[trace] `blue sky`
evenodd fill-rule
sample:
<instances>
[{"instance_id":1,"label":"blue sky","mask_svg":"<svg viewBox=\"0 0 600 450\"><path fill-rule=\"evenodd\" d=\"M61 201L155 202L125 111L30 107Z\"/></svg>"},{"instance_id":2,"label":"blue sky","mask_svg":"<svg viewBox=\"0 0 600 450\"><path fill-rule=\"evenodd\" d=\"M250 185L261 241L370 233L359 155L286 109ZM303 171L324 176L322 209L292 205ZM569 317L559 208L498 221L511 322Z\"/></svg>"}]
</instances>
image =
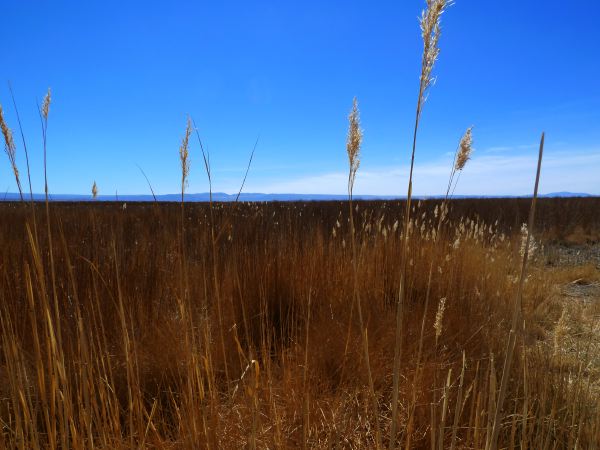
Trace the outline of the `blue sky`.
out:
<instances>
[{"instance_id":1,"label":"blue sky","mask_svg":"<svg viewBox=\"0 0 600 450\"><path fill-rule=\"evenodd\" d=\"M364 134L361 162L355 189L356 194L405 194L422 45L417 20L425 1L183 2L114 1L92 2L24 0L2 0L0 30L3 53L0 69L0 99L6 118L18 139L17 125L6 82L11 79L31 152L34 192L44 191L40 130L35 104L51 86L53 94L48 133L48 170L50 190L55 193L88 193L95 179L102 194L148 193L147 185L135 164L142 166L158 193L176 193L180 187L178 150L188 113L194 118L213 163L215 191L236 192L256 136L261 135L245 192L338 194L346 191L347 157L345 151L347 116L354 96L358 97ZM418 140L414 192L421 195L443 193L453 152L464 129L473 124L475 154L460 179L456 194L529 194L532 189L537 143L542 130L547 132L546 158L542 173L540 192L567 191L600 194L600 92L597 24L600 19L600 2L587 2L584 8L565 1L503 1L457 0L443 18L440 59L434 71L438 79L425 106ZM192 140L189 192L206 192L208 187L197 142ZM16 191L6 154L0 160L0 191ZM26 172L21 141L16 138L20 169Z\"/></svg>"}]
</instances>

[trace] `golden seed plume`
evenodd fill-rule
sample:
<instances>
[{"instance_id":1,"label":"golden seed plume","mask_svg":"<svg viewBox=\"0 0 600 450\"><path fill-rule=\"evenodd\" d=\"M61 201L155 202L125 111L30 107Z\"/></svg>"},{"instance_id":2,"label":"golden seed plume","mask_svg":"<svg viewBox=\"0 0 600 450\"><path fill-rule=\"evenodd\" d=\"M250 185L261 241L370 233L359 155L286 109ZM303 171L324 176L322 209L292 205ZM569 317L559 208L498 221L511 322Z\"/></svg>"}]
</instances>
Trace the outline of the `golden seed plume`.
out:
<instances>
[{"instance_id":1,"label":"golden seed plume","mask_svg":"<svg viewBox=\"0 0 600 450\"><path fill-rule=\"evenodd\" d=\"M7 154L17 185L17 187L22 199L22 191L20 181L19 173L16 162L16 148L13 137L12 131L8 126L5 120L2 107L0 104L0 128L2 132L4 138L5 148L5 153Z\"/></svg>"},{"instance_id":2,"label":"golden seed plume","mask_svg":"<svg viewBox=\"0 0 600 450\"><path fill-rule=\"evenodd\" d=\"M188 118L187 123L185 134L180 147L179 152L181 165L182 175L182 192L187 184L187 180L189 173L190 164L189 157L189 138L191 134L192 130L192 123L190 118Z\"/></svg>"},{"instance_id":3,"label":"golden seed plume","mask_svg":"<svg viewBox=\"0 0 600 450\"><path fill-rule=\"evenodd\" d=\"M46 121L49 113L49 109L51 101L51 90L49 87L46 95L45 95L42 106L41 111L43 116Z\"/></svg>"},{"instance_id":4,"label":"golden seed plume","mask_svg":"<svg viewBox=\"0 0 600 450\"><path fill-rule=\"evenodd\" d=\"M360 149L363 135L360 126L360 118L356 96L353 100L353 106L348 118L349 122L349 126L347 138L347 151L350 169L349 176L348 187L350 192L352 191L356 174L360 164Z\"/></svg>"},{"instance_id":5,"label":"golden seed plume","mask_svg":"<svg viewBox=\"0 0 600 450\"><path fill-rule=\"evenodd\" d=\"M529 238L529 247L527 244L527 240L530 233L528 229L527 224L523 223L521 227L521 243L519 253L522 256L524 256L527 249L527 255L528 253L527 259L533 258L538 248L537 242L532 234Z\"/></svg>"},{"instance_id":6,"label":"golden seed plume","mask_svg":"<svg viewBox=\"0 0 600 450\"><path fill-rule=\"evenodd\" d=\"M459 148L456 160L455 167L455 171L461 171L469 159L472 152L472 127L469 127L464 134L461 139L459 144Z\"/></svg>"},{"instance_id":7,"label":"golden seed plume","mask_svg":"<svg viewBox=\"0 0 600 450\"><path fill-rule=\"evenodd\" d=\"M439 300L438 307L435 318L434 326L436 337L436 339L440 337L443 328L442 324L445 307L446 298L444 297Z\"/></svg>"},{"instance_id":8,"label":"golden seed plume","mask_svg":"<svg viewBox=\"0 0 600 450\"><path fill-rule=\"evenodd\" d=\"M438 44L441 31L440 23L442 14L452 3L450 0L426 0L427 8L423 11L419 20L424 47L423 52L421 76L421 95L425 100L427 89L436 81L432 76L433 67L439 55L439 48Z\"/></svg>"},{"instance_id":9,"label":"golden seed plume","mask_svg":"<svg viewBox=\"0 0 600 450\"><path fill-rule=\"evenodd\" d=\"M1 128L5 143L5 150L9 156L9 158L14 158L14 156L16 149L13 138L11 129L8 126L5 121L2 107L0 104L0 128Z\"/></svg>"}]
</instances>

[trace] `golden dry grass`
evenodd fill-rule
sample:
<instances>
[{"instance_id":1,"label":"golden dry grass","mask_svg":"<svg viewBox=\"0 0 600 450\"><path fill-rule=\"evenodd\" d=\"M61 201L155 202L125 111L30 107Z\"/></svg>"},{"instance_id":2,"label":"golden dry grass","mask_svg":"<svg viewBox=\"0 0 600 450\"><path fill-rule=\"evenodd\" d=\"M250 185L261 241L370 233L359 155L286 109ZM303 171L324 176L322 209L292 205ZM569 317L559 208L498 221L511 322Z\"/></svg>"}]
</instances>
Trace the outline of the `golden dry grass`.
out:
<instances>
[{"instance_id":1,"label":"golden dry grass","mask_svg":"<svg viewBox=\"0 0 600 450\"><path fill-rule=\"evenodd\" d=\"M1 398L2 444L7 448L175 448L254 446L258 448L367 448L374 445L375 431L359 319L351 313L353 290L348 206L338 203L214 204L215 227L228 226L217 244L217 285L212 276L213 258L209 208L201 204L185 206L185 257L179 251L180 206L129 203L126 210L115 204L59 204L51 206L57 303L54 308L47 237L29 235L30 210L18 204L3 204L0 239ZM520 235L500 232L507 224L489 224L475 219L476 214L501 201L489 200L467 213L459 202L451 205L450 217L434 244L436 201L414 205L411 242L408 253L398 427L400 441L406 440L407 416L412 415L411 448L429 447L432 407L444 418L443 445L461 448L483 448L489 432L518 272ZM598 401L592 388L598 373L557 361L552 344L554 329L560 318L554 290L546 288L574 277L573 268L548 270L541 255L533 264L524 294L525 335L520 336L500 434L500 446L572 448L577 440L580 448L591 448L598 438ZM355 203L357 288L361 297L373 380L384 446L389 436L395 317L402 210L401 202ZM579 362L594 361L592 340L577 353ZM446 302L436 335L436 315L441 298ZM184 298L180 274L182 257L186 273ZM424 343L417 362L422 322ZM431 283L427 278L430 263L435 267ZM221 303L221 320L216 306L216 289ZM423 307L426 294L432 298L426 311Z\"/></svg>"}]
</instances>

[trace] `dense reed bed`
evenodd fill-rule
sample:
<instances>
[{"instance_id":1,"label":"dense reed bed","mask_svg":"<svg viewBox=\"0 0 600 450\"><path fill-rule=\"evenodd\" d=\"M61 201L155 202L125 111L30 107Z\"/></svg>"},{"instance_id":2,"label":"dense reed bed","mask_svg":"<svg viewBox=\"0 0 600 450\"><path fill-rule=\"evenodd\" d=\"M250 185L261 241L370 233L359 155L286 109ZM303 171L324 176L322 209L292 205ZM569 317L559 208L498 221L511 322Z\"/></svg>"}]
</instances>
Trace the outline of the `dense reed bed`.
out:
<instances>
[{"instance_id":1,"label":"dense reed bed","mask_svg":"<svg viewBox=\"0 0 600 450\"><path fill-rule=\"evenodd\" d=\"M354 202L357 282L352 282L351 234L347 203L214 204L215 241L211 234L209 205L175 204L52 204L50 216L53 234L54 288L50 269L49 242L45 233L31 230L31 209L25 203L0 205L0 332L0 392L1 446L8 448L291 448L374 448L376 423L385 446L389 440L395 336L395 317L404 206L401 202ZM518 273L521 243L520 227L511 225L521 200L451 201L448 216L438 231L441 201L416 202L412 207L402 334L397 446L483 448L489 442ZM524 293L523 316L526 326L519 338L499 434L500 448L592 448L599 441L599 404L590 387L595 374L586 370L590 348L578 348L578 361L565 362L546 343L544 329L552 331L561 313L553 305L553 276L541 253L534 257ZM559 199L540 202L540 219L551 231L554 208L585 205L580 214L593 216L596 199ZM378 417L373 417L362 341L367 339ZM365 332L363 337L353 298L355 286L361 298ZM505 212L502 221L486 222L480 218L498 207ZM183 229L184 253L177 238ZM540 317L541 309L557 310Z\"/></svg>"}]
</instances>

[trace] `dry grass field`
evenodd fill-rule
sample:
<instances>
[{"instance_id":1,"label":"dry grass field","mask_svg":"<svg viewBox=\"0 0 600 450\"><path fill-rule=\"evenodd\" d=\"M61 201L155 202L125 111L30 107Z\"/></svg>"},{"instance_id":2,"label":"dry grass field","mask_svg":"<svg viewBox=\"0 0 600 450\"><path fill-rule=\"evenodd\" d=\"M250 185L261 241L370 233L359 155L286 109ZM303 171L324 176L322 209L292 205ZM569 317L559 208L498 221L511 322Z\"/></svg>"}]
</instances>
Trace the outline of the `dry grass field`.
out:
<instances>
[{"instance_id":1,"label":"dry grass field","mask_svg":"<svg viewBox=\"0 0 600 450\"><path fill-rule=\"evenodd\" d=\"M346 202L214 204L212 211L208 204L68 203L49 205L53 245L49 247L43 205L37 205L35 228L28 203L0 204L0 376L0 446L7 448L369 448L377 446L376 431L387 447L390 433L396 309L400 275L404 202L353 202L357 279L354 285L349 212ZM439 227L442 201L424 201L413 204L407 260L406 291L402 320L397 445L409 448L484 448L490 438L519 273L521 228L530 200L525 199L451 200L447 217ZM598 321L600 272L593 252L598 242L600 200L592 199L540 199L534 234L537 248L531 257L523 295L523 328L519 331L506 399L502 406L499 439L500 448L594 448L600 435ZM372 406L356 300L360 297L377 413ZM569 248L585 248L591 252L575 262L570 259Z\"/></svg>"}]
</instances>

